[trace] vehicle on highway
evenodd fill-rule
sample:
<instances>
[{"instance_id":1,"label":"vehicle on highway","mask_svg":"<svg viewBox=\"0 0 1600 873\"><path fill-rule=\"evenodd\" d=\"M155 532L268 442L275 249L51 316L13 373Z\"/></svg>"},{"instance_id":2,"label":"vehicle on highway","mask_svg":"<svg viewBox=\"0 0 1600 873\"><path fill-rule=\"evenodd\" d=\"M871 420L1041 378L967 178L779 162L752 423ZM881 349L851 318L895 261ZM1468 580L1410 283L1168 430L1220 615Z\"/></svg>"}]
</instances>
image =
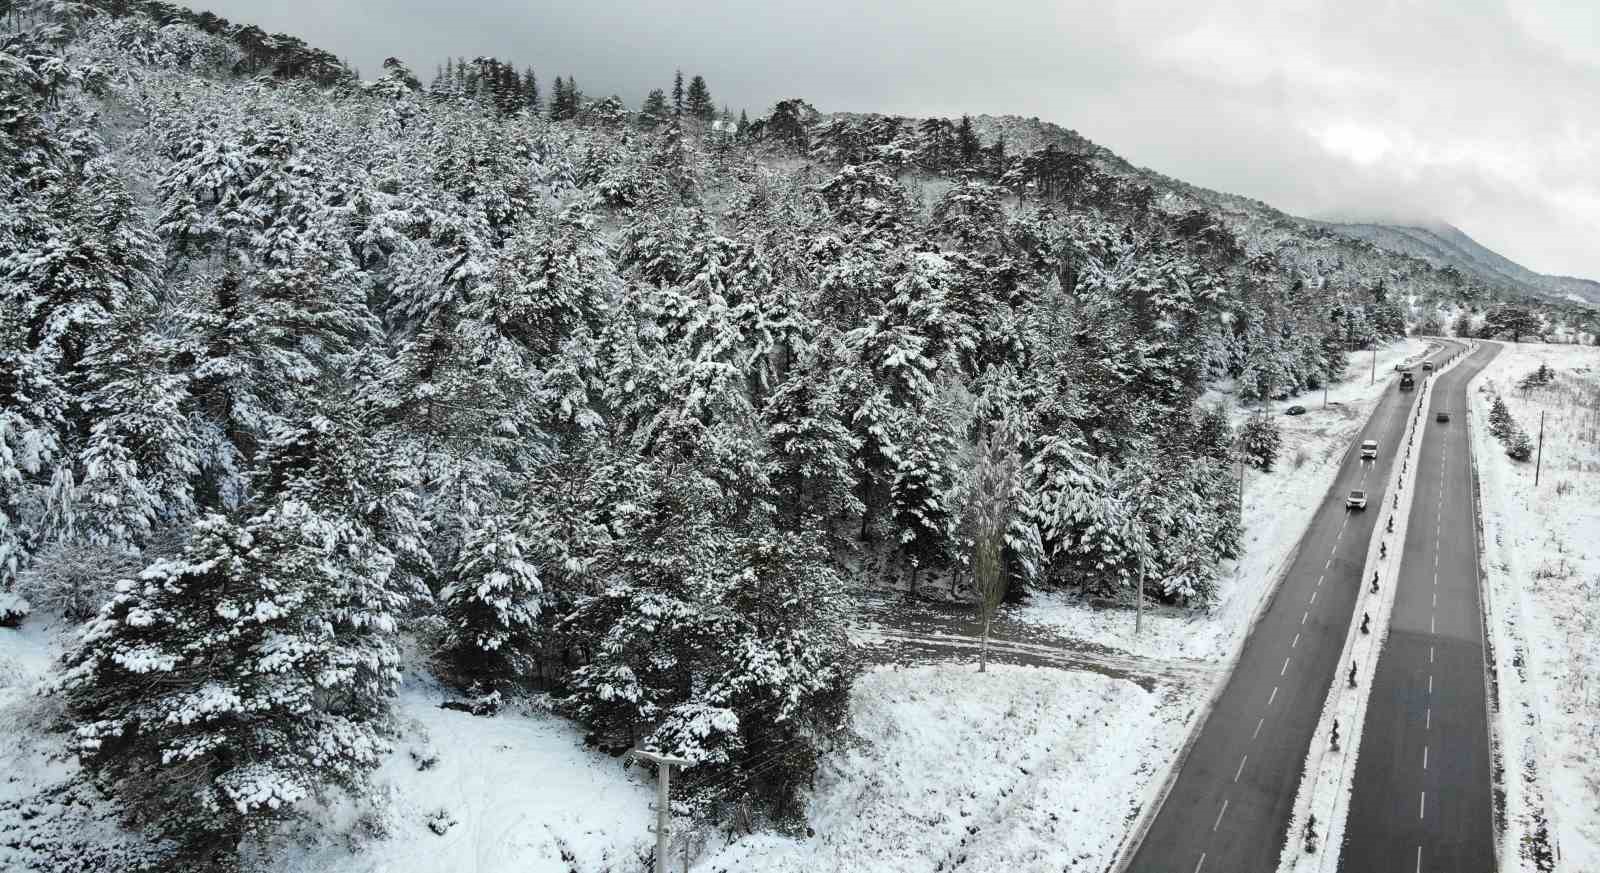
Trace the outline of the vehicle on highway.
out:
<instances>
[{"instance_id":1,"label":"vehicle on highway","mask_svg":"<svg viewBox=\"0 0 1600 873\"><path fill-rule=\"evenodd\" d=\"M1298 405L1290 406L1284 414L1292 416L1301 415L1306 413L1305 407Z\"/></svg>"},{"instance_id":2,"label":"vehicle on highway","mask_svg":"<svg viewBox=\"0 0 1600 873\"><path fill-rule=\"evenodd\" d=\"M1430 361L1422 363L1422 369L1426 371L1432 371L1434 368L1434 363Z\"/></svg>"},{"instance_id":3,"label":"vehicle on highway","mask_svg":"<svg viewBox=\"0 0 1600 873\"><path fill-rule=\"evenodd\" d=\"M1415 385L1414 376L1411 372L1407 371L1402 373L1399 389L1403 391L1409 390L1413 390Z\"/></svg>"},{"instance_id":4,"label":"vehicle on highway","mask_svg":"<svg viewBox=\"0 0 1600 873\"><path fill-rule=\"evenodd\" d=\"M1361 445L1361 459L1376 459L1378 451L1378 442L1374 440L1364 440Z\"/></svg>"},{"instance_id":5,"label":"vehicle on highway","mask_svg":"<svg viewBox=\"0 0 1600 873\"><path fill-rule=\"evenodd\" d=\"M1351 491L1346 501L1346 505L1348 509L1353 509L1364 510L1367 505L1367 496L1365 491L1357 489Z\"/></svg>"},{"instance_id":6,"label":"vehicle on highway","mask_svg":"<svg viewBox=\"0 0 1600 873\"><path fill-rule=\"evenodd\" d=\"M1449 422L1451 417L1449 412L1441 411L1436 414L1436 422L1445 423Z\"/></svg>"}]
</instances>

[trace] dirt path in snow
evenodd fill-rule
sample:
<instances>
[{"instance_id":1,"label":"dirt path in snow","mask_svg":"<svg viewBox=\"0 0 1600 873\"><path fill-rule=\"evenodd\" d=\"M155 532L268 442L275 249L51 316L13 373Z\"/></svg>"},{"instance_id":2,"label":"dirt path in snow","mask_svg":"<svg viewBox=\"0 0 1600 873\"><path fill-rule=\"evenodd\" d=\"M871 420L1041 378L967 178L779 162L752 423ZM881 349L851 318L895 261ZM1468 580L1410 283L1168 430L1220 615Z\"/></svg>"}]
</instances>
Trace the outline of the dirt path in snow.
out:
<instances>
[{"instance_id":1,"label":"dirt path in snow","mask_svg":"<svg viewBox=\"0 0 1600 873\"><path fill-rule=\"evenodd\" d=\"M860 620L851 633L869 663L919 664L952 661L976 661L981 643L981 625L972 606L933 603L905 598L904 594L858 593ZM1089 671L1115 678L1128 679L1151 691L1157 684L1212 684L1221 674L1220 666L1191 660L1166 660L1146 658L1066 637L1049 628L1013 619L1003 605L991 628L990 657L993 662Z\"/></svg>"}]
</instances>

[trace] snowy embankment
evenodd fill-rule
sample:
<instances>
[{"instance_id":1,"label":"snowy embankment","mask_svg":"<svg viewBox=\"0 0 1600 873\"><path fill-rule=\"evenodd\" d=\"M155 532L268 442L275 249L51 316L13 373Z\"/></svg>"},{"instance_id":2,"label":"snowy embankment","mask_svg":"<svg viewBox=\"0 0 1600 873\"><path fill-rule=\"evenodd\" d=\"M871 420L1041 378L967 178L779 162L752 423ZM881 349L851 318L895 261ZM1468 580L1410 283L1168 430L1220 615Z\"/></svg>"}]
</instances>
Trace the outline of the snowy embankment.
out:
<instances>
[{"instance_id":1,"label":"snowy embankment","mask_svg":"<svg viewBox=\"0 0 1600 873\"><path fill-rule=\"evenodd\" d=\"M1468 387L1484 529L1486 600L1498 696L1495 714L1505 793L1501 870L1600 870L1600 348L1574 346L1506 343L1498 356ZM1535 488L1535 461L1514 462L1487 428L1492 398L1501 396L1519 425L1537 440L1541 412L1545 413L1542 468ZM1517 384L1542 364L1554 368L1554 381L1549 386L1524 390Z\"/></svg>"},{"instance_id":2,"label":"snowy embankment","mask_svg":"<svg viewBox=\"0 0 1600 873\"><path fill-rule=\"evenodd\" d=\"M1121 611L1093 607L1067 597L1043 595L1014 614L1018 620L1049 626L1076 639L1152 658L1228 661L1246 633L1258 605L1284 567L1335 477L1353 440L1388 387L1397 364L1416 360L1430 348L1427 340L1411 337L1378 350L1375 369L1370 353L1354 353L1344 381L1330 388L1326 409L1319 393L1271 403L1284 437L1276 468L1266 475L1250 468L1245 474L1243 557L1225 570L1219 586L1219 596L1208 617L1180 610L1156 610L1146 615L1143 635L1135 637L1131 617ZM1295 403L1308 409L1304 415L1288 416L1280 413ZM1253 409L1233 409L1234 425L1240 424ZM1214 392L1202 402L1224 400L1226 395Z\"/></svg>"},{"instance_id":3,"label":"snowy embankment","mask_svg":"<svg viewBox=\"0 0 1600 873\"><path fill-rule=\"evenodd\" d=\"M579 731L565 719L539 712L481 717L439 708L443 693L427 684L407 686L396 703L397 737L393 754L375 775L368 803L323 811L317 816L328 827L295 833L249 866L281 873L633 873L651 849L653 778L639 767L624 771L622 761L584 749ZM77 766L64 755L67 738L53 729L58 703L33 692L48 673L60 643L44 616L36 614L19 630L0 629L0 796L0 870L99 870L140 855L144 842L118 828L114 809L91 792L71 785Z\"/></svg>"},{"instance_id":4,"label":"snowy embankment","mask_svg":"<svg viewBox=\"0 0 1600 873\"><path fill-rule=\"evenodd\" d=\"M693 868L700 873L761 873L870 870L884 873L960 869L966 871L1103 871L1151 777L1161 771L1180 742L1197 693L1166 686L1149 692L1132 682L1088 673L996 664L982 675L970 664L905 668L881 667L860 677L851 695L852 727L857 740L824 758L806 813L813 837L789 838L766 833L746 836L707 856Z\"/></svg>"}]
</instances>

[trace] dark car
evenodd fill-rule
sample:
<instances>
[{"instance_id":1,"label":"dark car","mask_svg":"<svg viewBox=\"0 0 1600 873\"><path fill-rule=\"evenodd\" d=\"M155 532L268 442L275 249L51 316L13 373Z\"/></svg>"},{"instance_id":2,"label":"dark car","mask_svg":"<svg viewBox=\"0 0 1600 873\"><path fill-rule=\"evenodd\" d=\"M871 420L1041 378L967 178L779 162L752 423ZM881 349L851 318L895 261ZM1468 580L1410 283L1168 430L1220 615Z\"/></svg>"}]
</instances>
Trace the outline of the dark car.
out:
<instances>
[{"instance_id":1,"label":"dark car","mask_svg":"<svg viewBox=\"0 0 1600 873\"><path fill-rule=\"evenodd\" d=\"M1289 407L1285 412L1286 415L1290 415L1292 416L1305 414L1307 410L1303 406L1295 405Z\"/></svg>"},{"instance_id":2,"label":"dark car","mask_svg":"<svg viewBox=\"0 0 1600 873\"><path fill-rule=\"evenodd\" d=\"M1430 361L1422 363L1422 369L1426 371L1432 371L1434 368L1434 363Z\"/></svg>"},{"instance_id":3,"label":"dark car","mask_svg":"<svg viewBox=\"0 0 1600 873\"><path fill-rule=\"evenodd\" d=\"M1446 423L1450 421L1450 412L1441 411L1436 414L1436 421L1442 423Z\"/></svg>"}]
</instances>

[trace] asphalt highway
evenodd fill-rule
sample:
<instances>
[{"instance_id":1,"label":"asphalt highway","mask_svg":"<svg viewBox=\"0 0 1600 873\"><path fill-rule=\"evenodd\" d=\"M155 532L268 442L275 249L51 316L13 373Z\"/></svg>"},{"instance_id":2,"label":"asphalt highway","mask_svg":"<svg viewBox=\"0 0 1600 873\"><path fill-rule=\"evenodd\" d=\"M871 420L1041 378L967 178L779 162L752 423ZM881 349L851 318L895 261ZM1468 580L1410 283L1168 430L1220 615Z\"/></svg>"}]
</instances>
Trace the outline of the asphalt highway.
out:
<instances>
[{"instance_id":1,"label":"asphalt highway","mask_svg":"<svg viewBox=\"0 0 1600 873\"><path fill-rule=\"evenodd\" d=\"M1474 873L1495 870L1482 617L1480 608L1476 508L1467 425L1466 383L1499 351L1498 345L1484 344L1470 358L1436 379L1423 425L1415 494L1401 559L1389 634L1381 655L1368 704L1339 869L1356 873L1379 871ZM1450 413L1449 423L1435 421L1439 411Z\"/></svg>"},{"instance_id":2,"label":"asphalt highway","mask_svg":"<svg viewBox=\"0 0 1600 873\"><path fill-rule=\"evenodd\" d=\"M1308 747L1332 681L1342 665L1337 663L1363 588L1362 574L1372 532L1391 513L1390 472L1420 391L1400 391L1392 373L1390 387L1352 446L1333 484L1301 540L1291 566L1243 647L1238 663L1196 739L1171 790L1139 844L1127 869L1144 873L1266 873L1277 868ZM1367 511L1346 511L1345 496L1358 487L1369 492ZM1367 438L1379 441L1378 458L1362 461L1356 446ZM1462 348L1448 343L1430 357L1440 361ZM1389 863L1349 870L1402 869Z\"/></svg>"}]
</instances>

